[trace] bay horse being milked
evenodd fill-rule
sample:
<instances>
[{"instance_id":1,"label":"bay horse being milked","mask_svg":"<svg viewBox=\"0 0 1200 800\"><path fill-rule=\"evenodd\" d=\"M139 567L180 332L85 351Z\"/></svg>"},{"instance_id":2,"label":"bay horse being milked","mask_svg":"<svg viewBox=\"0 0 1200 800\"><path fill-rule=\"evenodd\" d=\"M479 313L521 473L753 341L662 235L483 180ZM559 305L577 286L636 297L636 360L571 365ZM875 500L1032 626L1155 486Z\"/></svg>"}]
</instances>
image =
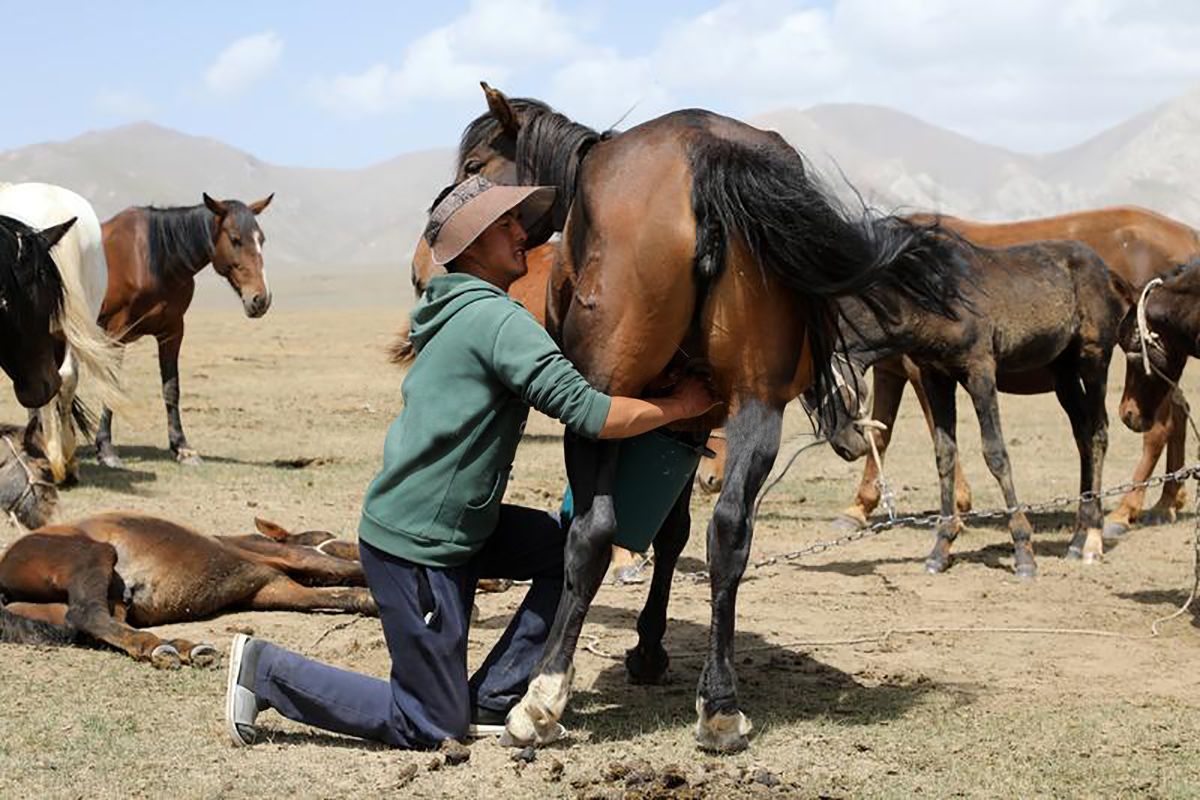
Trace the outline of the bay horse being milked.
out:
<instances>
[{"instance_id":1,"label":"bay horse being milked","mask_svg":"<svg viewBox=\"0 0 1200 800\"><path fill-rule=\"evenodd\" d=\"M64 291L62 279L51 253L52 247L76 221L72 218L54 227L39 231L12 217L0 216L0 367L11 379L17 400L26 408L36 409L49 403L59 391L61 379L58 369L58 341L52 331L63 311Z\"/></svg>"},{"instance_id":2,"label":"bay horse being milked","mask_svg":"<svg viewBox=\"0 0 1200 800\"><path fill-rule=\"evenodd\" d=\"M180 463L191 465L202 463L199 454L191 448L183 431L180 413L179 355L184 335L184 316L193 298L196 274L209 264L239 294L247 318L263 317L272 302L262 257L265 238L256 218L270 203L274 194L248 204L235 200L217 200L204 193L202 204L185 207L131 207L104 223L104 245L109 267L108 288L99 317L102 324L125 344L150 335L157 340L162 392L167 414L170 451ZM105 466L117 468L123 466L112 443L113 410L105 406L96 436L97 459Z\"/></svg>"},{"instance_id":3,"label":"bay horse being milked","mask_svg":"<svg viewBox=\"0 0 1200 800\"><path fill-rule=\"evenodd\" d=\"M1044 218L1002 223L986 223L945 216L936 219L982 247L1006 247L1048 240L1077 240L1089 246L1101 257L1109 269L1139 292L1150 280L1169 273L1178 265L1200 256L1200 235L1195 229L1157 213L1137 207L1111 207ZM881 459L887 450L906 385L912 384L932 434L934 425L920 382L920 372L911 362L899 357L879 361L873 369L872 418L888 426L874 432ZM1152 413L1152 422L1144 428L1142 455L1130 480L1137 484L1151 475L1165 447L1167 452L1166 469L1173 472L1183 466L1187 431L1184 411L1167 396ZM1146 488L1131 489L1105 520L1104 536L1115 536L1126 532L1134 521L1152 524L1172 520L1185 501L1182 483L1165 482L1160 498L1150 510L1142 512ZM877 467L873 459L867 459L854 501L841 514L850 527L863 526L880 501ZM970 510L971 491L959 468L955 476L958 510ZM865 441L858 455L866 454Z\"/></svg>"},{"instance_id":4,"label":"bay horse being milked","mask_svg":"<svg viewBox=\"0 0 1200 800\"><path fill-rule=\"evenodd\" d=\"M470 124L460 142L457 178L479 173L498 182L557 186L558 195L546 228L529 232L529 248L561 229L563 254L554 267L547 326L591 385L614 395L637 396L665 372L689 363L711 367L712 382L728 410L726 477L708 531L708 567L712 584L712 632L697 694L697 740L704 749L723 751L745 748L751 725L739 707L733 663L735 600L751 545L751 506L777 454L783 406L810 385L827 386L834 328L831 298L875 286L949 315L964 264L933 225L923 227L892 218L853 217L835 205L782 137L703 110L677 111L616 135L602 135L533 100L512 100L484 85L490 111ZM566 547L564 592L542 659L524 697L508 714L506 739L511 744L545 743L557 735L573 678L573 659L584 618L605 573L616 525L613 493L617 445L566 434L564 451L576 509ZM662 644L672 574L690 529L687 488L654 541L655 563L648 601L638 621L639 644L627 654L626 665L633 681L661 682L669 660ZM722 421L720 412L700 422L699 438Z\"/></svg>"},{"instance_id":5,"label":"bay horse being milked","mask_svg":"<svg viewBox=\"0 0 1200 800\"><path fill-rule=\"evenodd\" d=\"M334 610L377 616L378 608L366 587L355 547L321 531L292 535L272 524L257 520L261 535L209 537L167 520L121 511L93 516L73 523L41 527L17 540L0 556L0 594L4 599L0 640L25 643L60 642L76 631L162 669L183 665L212 666L218 658L214 646L179 639L167 641L141 628L202 619L227 610Z\"/></svg>"},{"instance_id":6,"label":"bay horse being milked","mask_svg":"<svg viewBox=\"0 0 1200 800\"><path fill-rule=\"evenodd\" d=\"M0 184L0 214L15 218L34 228L50 228L72 217L77 220L57 240L50 252L63 288L62 312L54 318L51 329L57 341L55 352L60 385L54 398L37 409L54 480L59 483L75 482L79 473L76 452L76 422L87 431L87 414L75 394L82 378L91 378L90 389L98 394L102 401L111 404L123 399L117 375L120 351L115 341L106 334L96 322L109 278L101 237L100 223L90 203L78 194L63 187L42 183Z\"/></svg>"}]
</instances>

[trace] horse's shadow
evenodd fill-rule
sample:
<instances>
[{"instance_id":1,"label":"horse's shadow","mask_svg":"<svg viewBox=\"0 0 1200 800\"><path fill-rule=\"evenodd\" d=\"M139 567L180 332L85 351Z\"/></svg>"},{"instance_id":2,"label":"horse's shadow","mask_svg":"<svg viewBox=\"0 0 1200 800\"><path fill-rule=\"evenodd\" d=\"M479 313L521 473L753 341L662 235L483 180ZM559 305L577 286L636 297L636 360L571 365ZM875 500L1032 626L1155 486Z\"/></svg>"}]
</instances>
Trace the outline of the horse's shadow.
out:
<instances>
[{"instance_id":1,"label":"horse's shadow","mask_svg":"<svg viewBox=\"0 0 1200 800\"><path fill-rule=\"evenodd\" d=\"M117 470L101 466L91 459L85 460L81 458L79 466L79 485L106 489L117 493L141 496L145 493L139 489L139 484L154 483L159 477L153 472L128 468Z\"/></svg>"},{"instance_id":2,"label":"horse's shadow","mask_svg":"<svg viewBox=\"0 0 1200 800\"><path fill-rule=\"evenodd\" d=\"M924 695L940 687L925 680L904 683L893 681L875 685L862 684L854 676L804 653L766 640L757 633L741 631L734 637L740 701L759 732L809 719L830 719L846 725L865 725L903 717ZM591 741L624 741L647 732L675 729L690 730L695 722L694 698L710 630L706 624L671 618L664 646L672 656L666 682L659 686L633 685L628 679L621 652L604 642L598 643L609 656L620 656L603 668L591 686L576 689L564 721L567 727L586 730ZM588 614L589 624L630 632L635 626L637 610L594 604ZM590 632L586 630L577 660L598 658L586 650ZM968 694L958 693L963 702L971 702Z\"/></svg>"},{"instance_id":3,"label":"horse's shadow","mask_svg":"<svg viewBox=\"0 0 1200 800\"><path fill-rule=\"evenodd\" d=\"M1163 606L1167 613L1180 607L1189 599L1190 591L1179 589L1160 589L1158 590L1145 590L1133 592L1116 592L1117 597L1143 604ZM1200 628L1200 607L1193 605L1190 611L1193 627Z\"/></svg>"},{"instance_id":4,"label":"horse's shadow","mask_svg":"<svg viewBox=\"0 0 1200 800\"><path fill-rule=\"evenodd\" d=\"M128 472L138 473L137 469L130 469L128 462L139 462L149 464L177 464L176 458L168 448L161 448L145 445L122 445L117 447L118 455L128 464L122 469L111 469L100 466L95 462L95 447L80 448L80 457L91 462L90 466L99 471L98 474ZM290 464L288 459L262 460L247 460L218 455L201 453L202 461L209 464L227 464L275 469L298 469Z\"/></svg>"}]
</instances>

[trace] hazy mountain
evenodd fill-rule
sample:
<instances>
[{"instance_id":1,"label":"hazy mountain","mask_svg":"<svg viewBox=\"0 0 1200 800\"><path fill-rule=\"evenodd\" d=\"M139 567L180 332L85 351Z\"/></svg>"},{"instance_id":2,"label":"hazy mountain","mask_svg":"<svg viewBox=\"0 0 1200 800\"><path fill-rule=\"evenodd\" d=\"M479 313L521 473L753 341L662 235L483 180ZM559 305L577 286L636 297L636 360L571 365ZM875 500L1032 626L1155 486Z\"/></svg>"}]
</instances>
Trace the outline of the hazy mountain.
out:
<instances>
[{"instance_id":1,"label":"hazy mountain","mask_svg":"<svg viewBox=\"0 0 1200 800\"><path fill-rule=\"evenodd\" d=\"M806 154L818 170L837 185L840 171L874 204L889 209L929 209L984 219L1020 218L1119 203L1141 204L1194 225L1200 224L1200 147L1200 94L1200 89L1127 121L1078 146L1051 155L1031 156L980 143L891 109L861 105L822 105L803 111L788 108L759 116L751 122L777 130ZM131 204L192 204L200 201L200 193L251 200L275 191L276 199L263 218L269 260L303 274L398 270L403 273L430 199L451 174L452 149L412 153L355 171L274 166L222 143L143 123L87 134L65 142L39 144L0 154L0 181L42 180L69 186L90 199L103 219Z\"/></svg>"}]
</instances>

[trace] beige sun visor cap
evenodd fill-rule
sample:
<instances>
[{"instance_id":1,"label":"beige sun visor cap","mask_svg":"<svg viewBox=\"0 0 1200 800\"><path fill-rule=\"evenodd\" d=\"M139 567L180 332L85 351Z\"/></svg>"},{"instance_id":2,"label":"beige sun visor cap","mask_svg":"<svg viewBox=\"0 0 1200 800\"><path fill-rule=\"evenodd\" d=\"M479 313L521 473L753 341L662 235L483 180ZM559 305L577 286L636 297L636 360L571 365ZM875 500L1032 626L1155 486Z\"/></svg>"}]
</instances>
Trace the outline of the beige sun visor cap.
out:
<instances>
[{"instance_id":1,"label":"beige sun visor cap","mask_svg":"<svg viewBox=\"0 0 1200 800\"><path fill-rule=\"evenodd\" d=\"M516 186L498 185L481 176L474 176L461 182L433 209L423 235L431 250L434 263L442 266L458 256L491 224L507 212L516 208L521 225L528 231L549 212L555 197L555 187L541 186Z\"/></svg>"}]
</instances>

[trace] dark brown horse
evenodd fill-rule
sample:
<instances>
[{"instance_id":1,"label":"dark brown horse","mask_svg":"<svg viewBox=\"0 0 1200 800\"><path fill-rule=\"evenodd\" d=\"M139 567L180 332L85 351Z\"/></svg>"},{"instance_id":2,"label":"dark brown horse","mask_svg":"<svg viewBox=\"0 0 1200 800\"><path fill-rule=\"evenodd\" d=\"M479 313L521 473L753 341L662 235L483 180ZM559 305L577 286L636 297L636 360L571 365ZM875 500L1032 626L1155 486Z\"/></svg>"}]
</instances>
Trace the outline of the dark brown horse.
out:
<instances>
[{"instance_id":1,"label":"dark brown horse","mask_svg":"<svg viewBox=\"0 0 1200 800\"><path fill-rule=\"evenodd\" d=\"M180 389L178 359L184 334L184 317L194 294L196 274L210 263L238 294L248 317L259 318L269 309L271 299L263 264L264 235L255 218L269 205L273 195L247 205L237 200L215 200L204 193L202 205L171 208L135 207L124 210L103 224L103 240L109 270L108 285L99 320L109 333L126 344L148 335L156 338L163 395L167 413L170 450L184 464L200 464L200 456L190 447L183 430L179 411ZM96 437L97 458L108 467L122 466L112 443L112 410L106 407L103 411Z\"/></svg>"},{"instance_id":2,"label":"dark brown horse","mask_svg":"<svg viewBox=\"0 0 1200 800\"><path fill-rule=\"evenodd\" d=\"M713 618L710 652L698 685L696 740L707 750L735 750L746 746L751 725L739 707L733 665L735 600L751 544L750 507L777 454L783 405L812 384L827 385L833 325L831 297L879 286L886 295L909 297L945 313L956 295L959 261L932 226L917 226L895 219L854 219L830 202L797 153L778 135L696 109L669 114L617 135L602 135L533 100L511 100L485 86L490 111L469 125L460 144L457 178L479 173L499 182L554 185L559 193L547 227L529 232L531 247L562 229L564 248L552 274L547 326L588 380L605 392L636 397L668 369L699 361L710 368L716 391L727 404L729 455L724 484L708 533ZM564 593L541 662L525 696L507 717L507 739L514 744L542 742L556 735L572 682L574 652L586 613L606 571L616 525L613 493L617 446L567 434L564 447L576 512L568 537ZM638 620L639 642L625 660L632 679L651 683L663 679L669 658L662 646L671 577L690 528L687 489L655 539L655 567L647 606ZM700 437L723 420L718 413L698 423Z\"/></svg>"},{"instance_id":3,"label":"dark brown horse","mask_svg":"<svg viewBox=\"0 0 1200 800\"><path fill-rule=\"evenodd\" d=\"M951 322L901 300L892 317L876 321L860 299L841 300L847 363L859 375L877 361L903 354L916 363L934 421L936 460L941 488L941 515L935 545L925 565L930 572L940 572L949 565L951 545L961 528L956 509L955 478L957 463L955 392L958 384L967 389L980 424L985 461L1000 485L1008 508L1018 507L1010 463L1001 428L997 392L1055 393L1070 421L1080 458L1080 492L1099 492L1107 440L1106 388L1108 367L1120 323L1133 301L1132 287L1108 268L1095 252L1080 242L1049 242L995 250L984 249L960 240L971 267L959 320ZM1098 497L1080 500L1076 530L1067 554L1091 561L1102 556L1102 512ZM1017 575L1030 578L1037 572L1031 541L1032 529L1023 511L1010 515ZM837 439L858 414L835 395L829 405L838 411Z\"/></svg>"},{"instance_id":4,"label":"dark brown horse","mask_svg":"<svg viewBox=\"0 0 1200 800\"><path fill-rule=\"evenodd\" d=\"M946 225L983 247L1004 247L1046 240L1078 240L1090 246L1105 262L1109 269L1139 291L1147 282L1200 254L1200 238L1194 229L1156 213L1134 207L1116 207L1011 223L981 223L950 217L938 218ZM881 458L886 452L906 384L912 384L932 434L934 426L928 403L921 388L919 371L912 362L896 357L875 365L872 417L888 426L874 433ZM1144 428L1143 453L1130 480L1140 482L1152 473L1165 446L1167 450L1167 470L1176 470L1183 464L1186 434L1182 410L1166 400L1153 411L1153 423ZM1150 511L1142 514L1145 488L1131 490L1105 520L1105 536L1123 534L1135 520L1153 523L1172 520L1185 501L1181 483L1165 483L1160 499ZM841 513L851 527L863 525L880 500L876 462L867 458L855 501ZM956 500L959 511L971 509L971 491L959 467L956 472ZM865 441L858 455L866 453Z\"/></svg>"},{"instance_id":5,"label":"dark brown horse","mask_svg":"<svg viewBox=\"0 0 1200 800\"><path fill-rule=\"evenodd\" d=\"M263 535L208 537L170 521L132 513L106 513L69 524L44 526L15 541L0 558L0 592L6 604L2 610L9 642L61 641L77 631L163 669L181 665L212 666L218 658L214 646L179 639L168 641L140 628L201 619L229 609L274 610L331 610L377 615L376 604L365 586L355 548L322 531L291 535L273 524L257 521Z\"/></svg>"},{"instance_id":6,"label":"dark brown horse","mask_svg":"<svg viewBox=\"0 0 1200 800\"><path fill-rule=\"evenodd\" d=\"M18 401L27 408L36 409L49 403L60 389L58 341L52 331L63 310L64 284L50 250L75 222L75 218L39 232L12 217L0 216L0 366L10 378Z\"/></svg>"},{"instance_id":7,"label":"dark brown horse","mask_svg":"<svg viewBox=\"0 0 1200 800\"><path fill-rule=\"evenodd\" d=\"M1157 423L1156 409L1173 397L1189 357L1200 357L1200 259L1165 276L1162 283L1147 288L1142 302L1143 320L1139 325L1137 308L1133 309L1121 323L1120 344L1125 353L1127 363L1126 378L1119 413L1126 426L1135 431L1145 431Z\"/></svg>"}]
</instances>

